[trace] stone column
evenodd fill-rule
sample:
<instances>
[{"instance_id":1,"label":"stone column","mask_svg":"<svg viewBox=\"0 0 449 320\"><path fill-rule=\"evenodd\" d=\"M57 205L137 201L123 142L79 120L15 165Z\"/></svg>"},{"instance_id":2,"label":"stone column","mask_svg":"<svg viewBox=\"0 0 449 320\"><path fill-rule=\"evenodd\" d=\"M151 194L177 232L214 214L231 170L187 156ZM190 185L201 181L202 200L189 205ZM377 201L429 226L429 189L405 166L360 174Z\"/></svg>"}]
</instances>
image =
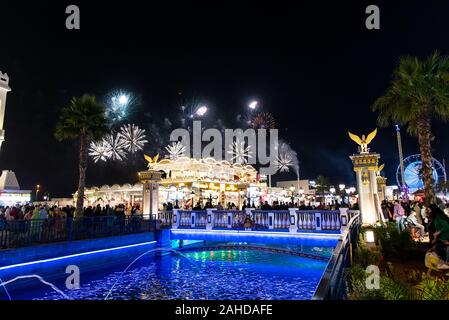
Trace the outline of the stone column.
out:
<instances>
[{"instance_id":1,"label":"stone column","mask_svg":"<svg viewBox=\"0 0 449 320\"><path fill-rule=\"evenodd\" d=\"M159 202L159 183L161 179L162 173L157 171L150 170L148 171L139 172L139 178L142 183L143 187L143 213L144 217L150 217L155 216L156 218L158 214Z\"/></svg>"},{"instance_id":2,"label":"stone column","mask_svg":"<svg viewBox=\"0 0 449 320\"><path fill-rule=\"evenodd\" d=\"M359 204L361 216L362 225L370 225L374 224L381 219L382 215L377 190L377 182L376 173L378 162L380 155L376 153L360 153L350 157L353 163L356 174L357 182L357 188L359 196Z\"/></svg>"},{"instance_id":3,"label":"stone column","mask_svg":"<svg viewBox=\"0 0 449 320\"><path fill-rule=\"evenodd\" d=\"M4 126L4 116L6 107L6 103L7 93L12 90L9 86L9 78L7 74L0 71L0 147L5 138Z\"/></svg>"}]
</instances>

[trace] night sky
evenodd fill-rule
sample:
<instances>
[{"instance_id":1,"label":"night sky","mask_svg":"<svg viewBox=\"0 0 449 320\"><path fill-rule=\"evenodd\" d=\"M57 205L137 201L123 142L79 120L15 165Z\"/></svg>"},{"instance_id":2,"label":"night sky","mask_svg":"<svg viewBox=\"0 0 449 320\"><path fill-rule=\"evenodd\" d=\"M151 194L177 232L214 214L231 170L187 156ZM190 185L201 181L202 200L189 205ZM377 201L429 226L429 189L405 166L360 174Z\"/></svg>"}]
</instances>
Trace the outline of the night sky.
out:
<instances>
[{"instance_id":1,"label":"night sky","mask_svg":"<svg viewBox=\"0 0 449 320\"><path fill-rule=\"evenodd\" d=\"M386 89L399 56L408 54L425 57L436 49L449 56L449 3L442 1L399 1L379 2L341 1L280 4L276 7L258 2L237 3L208 1L182 4L164 0L164 5L150 5L141 1L126 1L116 4L109 1L49 1L29 2L5 0L0 6L0 70L9 74L12 91L8 96L5 120L6 140L0 152L0 168L14 170L23 189L30 189L38 183L53 196L69 196L76 190L78 174L76 142L57 142L53 135L60 109L69 103L70 97L90 92L101 99L113 89L125 89L136 93L139 102L128 121L148 130L151 124L176 117L181 101L195 98L205 102L210 108L209 121L220 119L232 128L236 116L244 110L249 100L255 98L276 118L282 138L298 152L301 168L301 178L314 178L320 174L328 176L333 183L353 184L355 179L348 156L356 150L356 146L347 136L346 130L362 135L374 130L377 115L371 112L370 106ZM140 154L121 163L95 164L90 161L87 177L88 185L137 182L136 172L145 169L144 157ZM395 174L398 163L395 130L391 127L381 129L370 148L381 154L389 184L395 183ZM446 124L436 123L433 130L436 137L433 143L435 157L441 161L449 156L446 146L449 130ZM65 30L65 7L70 4L78 4L81 11L81 31ZM365 25L365 7L370 4L379 5L381 12L381 30L366 30ZM404 155L419 153L416 140L403 132ZM276 179L283 180L294 178L292 174L277 174ZM146 145L145 151L151 153L153 145Z\"/></svg>"}]
</instances>

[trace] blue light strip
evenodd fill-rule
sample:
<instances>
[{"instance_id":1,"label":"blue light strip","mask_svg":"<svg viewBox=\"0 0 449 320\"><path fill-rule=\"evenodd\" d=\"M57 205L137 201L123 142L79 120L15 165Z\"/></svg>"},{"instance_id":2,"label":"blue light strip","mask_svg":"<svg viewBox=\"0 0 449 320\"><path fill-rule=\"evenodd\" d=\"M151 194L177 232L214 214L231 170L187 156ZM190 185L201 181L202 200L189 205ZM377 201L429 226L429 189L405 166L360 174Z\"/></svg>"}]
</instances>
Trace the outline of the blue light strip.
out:
<instances>
[{"instance_id":1,"label":"blue light strip","mask_svg":"<svg viewBox=\"0 0 449 320\"><path fill-rule=\"evenodd\" d=\"M98 250L80 253L64 256L34 261L17 264L1 267L0 266L0 271L14 268L19 267L37 264L50 262L76 257L94 254L113 251L125 249L135 247L147 245L156 243L156 241L149 241L151 242L147 242L129 245Z\"/></svg>"},{"instance_id":2,"label":"blue light strip","mask_svg":"<svg viewBox=\"0 0 449 320\"><path fill-rule=\"evenodd\" d=\"M205 235L209 234L222 235L228 235L243 236L247 235L254 236L261 236L259 237L269 236L275 238L300 238L305 239L309 238L318 239L339 239L341 236L341 234L317 233L292 233L270 232L264 231L260 232L254 231L239 231L217 230L202 230L180 229L171 229L171 232L177 234L192 234Z\"/></svg>"}]
</instances>

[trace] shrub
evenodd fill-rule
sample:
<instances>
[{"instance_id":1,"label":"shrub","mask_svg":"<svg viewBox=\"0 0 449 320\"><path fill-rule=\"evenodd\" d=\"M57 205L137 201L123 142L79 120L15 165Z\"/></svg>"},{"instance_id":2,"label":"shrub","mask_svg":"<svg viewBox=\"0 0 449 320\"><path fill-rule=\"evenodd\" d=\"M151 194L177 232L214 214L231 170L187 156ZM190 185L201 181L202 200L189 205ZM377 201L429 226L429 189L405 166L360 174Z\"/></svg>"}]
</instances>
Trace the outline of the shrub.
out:
<instances>
[{"instance_id":1,"label":"shrub","mask_svg":"<svg viewBox=\"0 0 449 320\"><path fill-rule=\"evenodd\" d=\"M392 258L399 257L407 259L412 257L416 257L417 246L415 242L409 232L399 232L395 223L388 222L387 224L377 225L373 227L374 234L377 242L382 252L383 256L387 259Z\"/></svg>"}]
</instances>

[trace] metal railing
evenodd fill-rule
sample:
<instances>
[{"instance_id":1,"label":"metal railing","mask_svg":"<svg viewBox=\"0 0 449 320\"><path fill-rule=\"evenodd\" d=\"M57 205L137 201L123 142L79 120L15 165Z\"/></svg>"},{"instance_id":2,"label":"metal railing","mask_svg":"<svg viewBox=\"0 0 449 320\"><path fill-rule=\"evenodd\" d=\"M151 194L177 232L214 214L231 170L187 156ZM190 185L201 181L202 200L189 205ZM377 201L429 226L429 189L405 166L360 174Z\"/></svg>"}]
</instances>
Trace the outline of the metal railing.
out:
<instances>
[{"instance_id":1,"label":"metal railing","mask_svg":"<svg viewBox=\"0 0 449 320\"><path fill-rule=\"evenodd\" d=\"M201 210L181 210L175 209L172 215L172 228L179 228L228 229L249 229L257 231L272 230L291 232L302 231L339 231L342 227L342 215L340 210L298 210L294 209L284 210L269 210L247 209L243 211L239 210L217 210L213 209ZM344 213L344 225L348 220L348 214ZM166 218L161 219L159 216L159 220L167 221ZM352 215L356 214L353 210ZM248 225L248 217L250 221Z\"/></svg>"},{"instance_id":2,"label":"metal railing","mask_svg":"<svg viewBox=\"0 0 449 320\"><path fill-rule=\"evenodd\" d=\"M269 212L265 210L256 210L252 211L252 220L253 224L252 229L257 230L268 230L269 228Z\"/></svg>"},{"instance_id":3,"label":"metal railing","mask_svg":"<svg viewBox=\"0 0 449 320\"><path fill-rule=\"evenodd\" d=\"M172 211L166 211L164 212L159 212L158 215L157 219L160 221L160 225L164 227L170 226L172 225L173 213Z\"/></svg>"},{"instance_id":4,"label":"metal railing","mask_svg":"<svg viewBox=\"0 0 449 320\"><path fill-rule=\"evenodd\" d=\"M352 262L352 254L357 245L357 241L361 226L359 213L355 212L353 216L349 221L347 228L341 236L332 256L329 261L312 299L315 300L331 300L346 299L347 287L345 276L345 269L350 266Z\"/></svg>"},{"instance_id":5,"label":"metal railing","mask_svg":"<svg viewBox=\"0 0 449 320\"><path fill-rule=\"evenodd\" d=\"M20 247L46 243L97 238L143 232L152 231L155 229L155 220L150 219L146 219L141 215L133 215L122 217L109 216L91 217L67 218L53 218L43 219L21 220L3 221L0 231L0 249Z\"/></svg>"}]
</instances>

